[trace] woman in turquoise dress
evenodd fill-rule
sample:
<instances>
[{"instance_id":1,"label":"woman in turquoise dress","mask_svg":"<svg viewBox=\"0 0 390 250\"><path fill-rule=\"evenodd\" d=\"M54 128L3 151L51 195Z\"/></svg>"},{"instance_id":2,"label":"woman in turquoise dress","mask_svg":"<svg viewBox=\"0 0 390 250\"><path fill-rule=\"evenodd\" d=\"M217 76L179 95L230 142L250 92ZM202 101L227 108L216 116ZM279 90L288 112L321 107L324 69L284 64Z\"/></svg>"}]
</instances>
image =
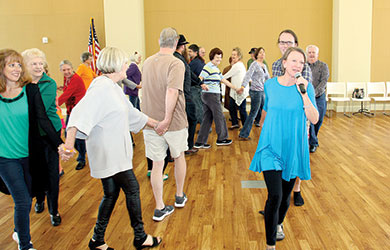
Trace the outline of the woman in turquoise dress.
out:
<instances>
[{"instance_id":1,"label":"woman in turquoise dress","mask_svg":"<svg viewBox=\"0 0 390 250\"><path fill-rule=\"evenodd\" d=\"M275 249L276 240L281 240L285 238L282 224L290 203L290 196L297 176L303 180L307 180L311 178L310 169L309 149L307 133L306 120L307 119L314 124L318 122L318 113L315 100L315 93L312 84L307 82L302 76L296 77L297 73L301 73L306 61L305 54L300 48L292 47L287 50L282 58L282 63L284 71L284 75L267 80L264 85L265 97L265 102L262 115L261 122L262 129L257 149L250 166L250 170L263 173L268 193L265 209L265 225L266 231L267 249ZM303 91L298 87L301 83L304 87Z\"/></svg>"}]
</instances>

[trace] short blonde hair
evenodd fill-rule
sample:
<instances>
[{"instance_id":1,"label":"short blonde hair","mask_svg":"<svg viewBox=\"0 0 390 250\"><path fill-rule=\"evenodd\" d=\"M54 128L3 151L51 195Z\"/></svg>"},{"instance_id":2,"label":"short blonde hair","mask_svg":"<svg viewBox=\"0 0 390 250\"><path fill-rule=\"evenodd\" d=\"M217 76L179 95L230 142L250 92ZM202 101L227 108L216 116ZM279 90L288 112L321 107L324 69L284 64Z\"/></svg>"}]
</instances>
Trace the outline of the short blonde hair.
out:
<instances>
[{"instance_id":1,"label":"short blonde hair","mask_svg":"<svg viewBox=\"0 0 390 250\"><path fill-rule=\"evenodd\" d=\"M25 50L21 53L21 54L23 58L25 63L27 64L28 62L34 58L38 57L42 59L45 62L43 63L47 63L46 58L46 57L43 51L42 51L37 48L33 48Z\"/></svg>"},{"instance_id":2,"label":"short blonde hair","mask_svg":"<svg viewBox=\"0 0 390 250\"><path fill-rule=\"evenodd\" d=\"M98 70L102 72L103 73L107 73L107 74L111 73L120 72L124 64L128 64L129 60L129 58L128 54L124 51L118 48L112 47L105 47L100 53L96 63Z\"/></svg>"}]
</instances>

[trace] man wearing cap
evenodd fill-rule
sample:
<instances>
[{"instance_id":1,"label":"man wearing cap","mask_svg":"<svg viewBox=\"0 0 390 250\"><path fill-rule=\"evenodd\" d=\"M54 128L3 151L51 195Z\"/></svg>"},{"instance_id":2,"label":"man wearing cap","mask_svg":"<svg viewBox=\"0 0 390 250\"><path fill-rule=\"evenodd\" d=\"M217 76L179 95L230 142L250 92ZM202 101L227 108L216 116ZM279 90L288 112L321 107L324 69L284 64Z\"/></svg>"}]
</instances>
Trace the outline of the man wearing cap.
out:
<instances>
[{"instance_id":1,"label":"man wearing cap","mask_svg":"<svg viewBox=\"0 0 390 250\"><path fill-rule=\"evenodd\" d=\"M176 48L176 50L173 55L182 61L185 67L184 81L183 85L186 107L186 111L188 123L188 136L187 140L188 146L188 150L185 151L185 154L188 155L198 152L198 149L193 147L194 143L194 138L196 127L197 122L196 115L196 108L194 103L191 97L191 85L193 81L195 85L200 85L200 79L191 71L190 67L182 54L186 49L186 44L188 44L184 36L180 33L178 42ZM192 75L194 76L192 81Z\"/></svg>"},{"instance_id":2,"label":"man wearing cap","mask_svg":"<svg viewBox=\"0 0 390 250\"><path fill-rule=\"evenodd\" d=\"M203 58L199 56L199 49L198 45L194 44L191 44L188 48L188 53L190 57L191 62L190 60L189 66L192 72L197 76L197 77L199 81L199 76L205 64ZM191 96L196 108L196 111L197 123L201 124L203 117L203 103L201 99L201 88L194 82L192 82L191 91Z\"/></svg>"},{"instance_id":3,"label":"man wearing cap","mask_svg":"<svg viewBox=\"0 0 390 250\"><path fill-rule=\"evenodd\" d=\"M250 54L251 58L247 61L247 69L249 69L249 68L252 63L252 62L256 60L255 55L257 48L251 48L251 49L248 54ZM267 67L267 71L268 69L268 65L266 61L265 60L264 58L263 64Z\"/></svg>"}]
</instances>

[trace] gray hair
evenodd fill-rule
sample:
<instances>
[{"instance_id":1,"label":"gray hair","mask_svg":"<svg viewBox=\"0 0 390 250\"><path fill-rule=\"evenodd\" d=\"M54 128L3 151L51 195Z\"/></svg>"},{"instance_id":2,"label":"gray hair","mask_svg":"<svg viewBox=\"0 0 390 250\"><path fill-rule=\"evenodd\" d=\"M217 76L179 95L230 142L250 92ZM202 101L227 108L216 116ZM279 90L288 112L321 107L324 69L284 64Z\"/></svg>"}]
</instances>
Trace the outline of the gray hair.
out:
<instances>
[{"instance_id":1,"label":"gray hair","mask_svg":"<svg viewBox=\"0 0 390 250\"><path fill-rule=\"evenodd\" d=\"M68 60L66 59L61 61L59 66L61 70L61 67L66 64L67 65L69 65L72 69L73 67L73 66L71 62Z\"/></svg>"},{"instance_id":2,"label":"gray hair","mask_svg":"<svg viewBox=\"0 0 390 250\"><path fill-rule=\"evenodd\" d=\"M81 54L81 58L80 56L82 63L83 61L83 63L89 59L89 57L92 57L92 54L89 52L84 52Z\"/></svg>"},{"instance_id":3,"label":"gray hair","mask_svg":"<svg viewBox=\"0 0 390 250\"><path fill-rule=\"evenodd\" d=\"M141 54L140 54L136 52L135 51L134 55L131 55L130 57L130 61L133 62L137 62L141 56Z\"/></svg>"},{"instance_id":4,"label":"gray hair","mask_svg":"<svg viewBox=\"0 0 390 250\"><path fill-rule=\"evenodd\" d=\"M160 48L176 48L177 43L179 38L177 33L176 29L172 28L173 27L170 27L166 28L161 31L159 40Z\"/></svg>"},{"instance_id":5,"label":"gray hair","mask_svg":"<svg viewBox=\"0 0 390 250\"><path fill-rule=\"evenodd\" d=\"M28 49L22 52L21 54L25 63L27 63L32 59L37 57L41 58L44 62L45 64L46 62L46 58L44 52L40 50L37 48L30 48L32 49Z\"/></svg>"},{"instance_id":6,"label":"gray hair","mask_svg":"<svg viewBox=\"0 0 390 250\"><path fill-rule=\"evenodd\" d=\"M112 47L105 47L100 53L96 63L98 69L103 73L109 74L111 73L120 72L122 69L123 65L128 63L129 62L129 58L126 52L118 48Z\"/></svg>"},{"instance_id":7,"label":"gray hair","mask_svg":"<svg viewBox=\"0 0 390 250\"><path fill-rule=\"evenodd\" d=\"M314 48L316 50L316 54L320 53L319 52L319 48L315 45L308 45L306 48L306 53L308 53L308 51L310 48Z\"/></svg>"}]
</instances>

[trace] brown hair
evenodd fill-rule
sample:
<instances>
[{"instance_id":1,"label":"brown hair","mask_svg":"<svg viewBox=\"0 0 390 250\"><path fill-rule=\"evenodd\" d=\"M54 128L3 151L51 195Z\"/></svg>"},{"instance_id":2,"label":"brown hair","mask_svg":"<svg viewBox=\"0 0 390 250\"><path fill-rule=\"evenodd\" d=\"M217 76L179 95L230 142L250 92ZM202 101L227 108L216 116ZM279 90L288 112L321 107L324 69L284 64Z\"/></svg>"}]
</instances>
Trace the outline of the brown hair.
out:
<instances>
[{"instance_id":1,"label":"brown hair","mask_svg":"<svg viewBox=\"0 0 390 250\"><path fill-rule=\"evenodd\" d=\"M281 31L278 37L278 42L279 44L280 40L279 41L281 34L286 33L287 33L293 36L295 41L296 46L299 46L298 42L298 38L294 31L290 30L291 29L288 29Z\"/></svg>"},{"instance_id":2,"label":"brown hair","mask_svg":"<svg viewBox=\"0 0 390 250\"><path fill-rule=\"evenodd\" d=\"M210 51L209 56L210 61L214 59L215 55L221 55L223 58L223 51L221 49L217 48L214 48Z\"/></svg>"},{"instance_id":3,"label":"brown hair","mask_svg":"<svg viewBox=\"0 0 390 250\"><path fill-rule=\"evenodd\" d=\"M4 92L6 89L6 84L7 80L4 74L3 73L5 68L7 64L15 62L20 63L22 71L20 77L18 81L20 87L24 87L26 84L31 83L31 78L26 69L23 61L23 57L16 51L11 49L4 49L0 50L0 93Z\"/></svg>"},{"instance_id":4,"label":"brown hair","mask_svg":"<svg viewBox=\"0 0 390 250\"><path fill-rule=\"evenodd\" d=\"M257 61L258 54L259 54L261 50L264 50L265 53L265 49L262 47L260 47L256 49L254 56Z\"/></svg>"},{"instance_id":5,"label":"brown hair","mask_svg":"<svg viewBox=\"0 0 390 250\"><path fill-rule=\"evenodd\" d=\"M288 56L293 52L298 52L302 54L304 58L304 63L306 63L306 55L305 53L301 48L297 47L292 47L288 48L284 54L281 59L282 61L282 62L287 60ZM285 69L283 66L282 69L283 74L285 73Z\"/></svg>"}]
</instances>

